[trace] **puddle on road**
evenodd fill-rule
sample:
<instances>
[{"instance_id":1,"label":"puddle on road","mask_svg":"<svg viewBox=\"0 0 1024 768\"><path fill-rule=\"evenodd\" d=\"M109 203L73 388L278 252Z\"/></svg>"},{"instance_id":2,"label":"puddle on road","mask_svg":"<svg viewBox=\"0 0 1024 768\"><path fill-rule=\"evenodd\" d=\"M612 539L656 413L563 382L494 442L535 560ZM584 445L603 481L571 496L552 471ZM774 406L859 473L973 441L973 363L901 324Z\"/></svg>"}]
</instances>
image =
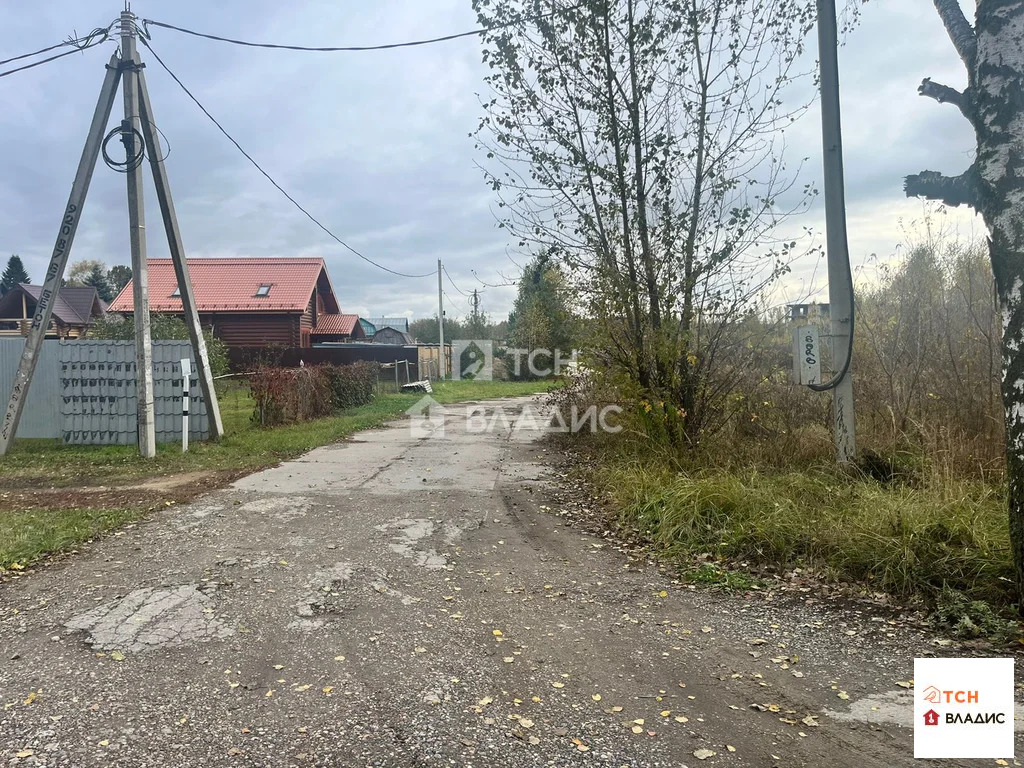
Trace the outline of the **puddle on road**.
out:
<instances>
[{"instance_id":1,"label":"puddle on road","mask_svg":"<svg viewBox=\"0 0 1024 768\"><path fill-rule=\"evenodd\" d=\"M94 649L136 652L193 642L202 642L228 637L235 632L213 614L213 600L193 585L184 585L175 587L140 589L71 619L64 625L69 629L88 633L88 642Z\"/></svg>"}]
</instances>

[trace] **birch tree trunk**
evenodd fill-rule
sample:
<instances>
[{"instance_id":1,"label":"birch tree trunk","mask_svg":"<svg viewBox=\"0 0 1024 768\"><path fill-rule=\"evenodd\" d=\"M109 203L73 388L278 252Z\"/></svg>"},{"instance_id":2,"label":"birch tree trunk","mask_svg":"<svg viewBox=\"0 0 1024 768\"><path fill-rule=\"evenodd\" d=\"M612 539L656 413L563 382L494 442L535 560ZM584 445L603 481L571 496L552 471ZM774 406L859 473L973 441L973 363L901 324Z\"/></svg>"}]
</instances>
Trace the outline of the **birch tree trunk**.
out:
<instances>
[{"instance_id":1,"label":"birch tree trunk","mask_svg":"<svg viewBox=\"0 0 1024 768\"><path fill-rule=\"evenodd\" d=\"M968 86L963 92L925 79L918 92L957 107L976 129L977 150L975 163L959 177L946 177L929 170L906 179L906 194L939 200L952 205L969 204L981 214L989 230L989 250L1003 322L1002 357L1002 392L1005 417L1009 520L1019 610L1024 616L1024 295L1024 100L1024 0L977 0L976 25L972 28L957 0L934 0L935 6L968 72Z\"/></svg>"}]
</instances>

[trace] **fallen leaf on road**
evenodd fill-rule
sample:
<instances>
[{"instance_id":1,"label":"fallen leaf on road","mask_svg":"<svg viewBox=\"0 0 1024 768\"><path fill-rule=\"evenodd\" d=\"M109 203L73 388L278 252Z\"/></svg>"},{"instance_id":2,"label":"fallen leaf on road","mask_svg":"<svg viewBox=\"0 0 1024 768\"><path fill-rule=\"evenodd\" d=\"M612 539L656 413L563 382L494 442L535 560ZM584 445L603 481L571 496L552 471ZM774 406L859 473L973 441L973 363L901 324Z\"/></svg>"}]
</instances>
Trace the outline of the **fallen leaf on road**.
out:
<instances>
[{"instance_id":1,"label":"fallen leaf on road","mask_svg":"<svg viewBox=\"0 0 1024 768\"><path fill-rule=\"evenodd\" d=\"M840 691L837 695L839 699L845 700L849 700L850 698L849 694L845 691Z\"/></svg>"},{"instance_id":2,"label":"fallen leaf on road","mask_svg":"<svg viewBox=\"0 0 1024 768\"><path fill-rule=\"evenodd\" d=\"M125 660L125 655L119 651L115 651L110 654L110 658L115 661L119 662Z\"/></svg>"},{"instance_id":3,"label":"fallen leaf on road","mask_svg":"<svg viewBox=\"0 0 1024 768\"><path fill-rule=\"evenodd\" d=\"M602 700L602 696L599 694L595 694L591 697L593 701L598 702Z\"/></svg>"},{"instance_id":4,"label":"fallen leaf on road","mask_svg":"<svg viewBox=\"0 0 1024 768\"><path fill-rule=\"evenodd\" d=\"M32 691L26 698L23 703L26 705L32 704L35 700L37 696L37 691ZM98 710L98 705L96 707Z\"/></svg>"},{"instance_id":5,"label":"fallen leaf on road","mask_svg":"<svg viewBox=\"0 0 1024 768\"><path fill-rule=\"evenodd\" d=\"M531 720L526 718L522 718L518 721L523 728L530 728L534 726L534 722Z\"/></svg>"},{"instance_id":6,"label":"fallen leaf on road","mask_svg":"<svg viewBox=\"0 0 1024 768\"><path fill-rule=\"evenodd\" d=\"M639 725L644 725L645 721L643 718L638 718L633 721L634 724Z\"/></svg>"},{"instance_id":7,"label":"fallen leaf on road","mask_svg":"<svg viewBox=\"0 0 1024 768\"><path fill-rule=\"evenodd\" d=\"M500 630L496 629L492 631L493 636L498 637L502 637L504 633Z\"/></svg>"},{"instance_id":8,"label":"fallen leaf on road","mask_svg":"<svg viewBox=\"0 0 1024 768\"><path fill-rule=\"evenodd\" d=\"M564 688L564 683L560 682L553 682L552 685L554 688L558 688L559 689Z\"/></svg>"},{"instance_id":9,"label":"fallen leaf on road","mask_svg":"<svg viewBox=\"0 0 1024 768\"><path fill-rule=\"evenodd\" d=\"M680 723L684 723L688 722L688 718L684 716L677 716L674 718L676 722Z\"/></svg>"},{"instance_id":10,"label":"fallen leaf on road","mask_svg":"<svg viewBox=\"0 0 1024 768\"><path fill-rule=\"evenodd\" d=\"M269 698L273 696L275 691L273 689L266 691L265 697Z\"/></svg>"},{"instance_id":11,"label":"fallen leaf on road","mask_svg":"<svg viewBox=\"0 0 1024 768\"><path fill-rule=\"evenodd\" d=\"M426 653L427 651L428 650L424 647L417 647L416 649L415 647L415 652L419 654Z\"/></svg>"},{"instance_id":12,"label":"fallen leaf on road","mask_svg":"<svg viewBox=\"0 0 1024 768\"><path fill-rule=\"evenodd\" d=\"M284 669L284 665L278 664L273 666L273 669L278 670Z\"/></svg>"},{"instance_id":13,"label":"fallen leaf on road","mask_svg":"<svg viewBox=\"0 0 1024 768\"><path fill-rule=\"evenodd\" d=\"M631 729L633 733L638 734L642 733L643 732L643 728L639 726L634 725Z\"/></svg>"},{"instance_id":14,"label":"fallen leaf on road","mask_svg":"<svg viewBox=\"0 0 1024 768\"><path fill-rule=\"evenodd\" d=\"M236 747L233 747L227 750L227 754L231 756L236 756L242 754L242 750Z\"/></svg>"},{"instance_id":15,"label":"fallen leaf on road","mask_svg":"<svg viewBox=\"0 0 1024 768\"><path fill-rule=\"evenodd\" d=\"M537 736L533 735L531 735L528 740L531 745L536 745L540 744L540 740Z\"/></svg>"},{"instance_id":16,"label":"fallen leaf on road","mask_svg":"<svg viewBox=\"0 0 1024 768\"><path fill-rule=\"evenodd\" d=\"M109 744L109 740L105 739L98 742L99 746L103 747L107 747Z\"/></svg>"},{"instance_id":17,"label":"fallen leaf on road","mask_svg":"<svg viewBox=\"0 0 1024 768\"><path fill-rule=\"evenodd\" d=\"M714 631L712 627L708 626L703 626L701 631L704 633L710 633Z\"/></svg>"},{"instance_id":18,"label":"fallen leaf on road","mask_svg":"<svg viewBox=\"0 0 1024 768\"><path fill-rule=\"evenodd\" d=\"M727 747L726 747L729 752L735 752L736 750L735 746L727 745Z\"/></svg>"},{"instance_id":19,"label":"fallen leaf on road","mask_svg":"<svg viewBox=\"0 0 1024 768\"><path fill-rule=\"evenodd\" d=\"M488 705L493 702L492 697L487 696L489 697L485 697L478 701L478 706L483 707Z\"/></svg>"},{"instance_id":20,"label":"fallen leaf on road","mask_svg":"<svg viewBox=\"0 0 1024 768\"><path fill-rule=\"evenodd\" d=\"M913 687L913 681L896 681L896 685L904 688L908 688L908 689Z\"/></svg>"},{"instance_id":21,"label":"fallen leaf on road","mask_svg":"<svg viewBox=\"0 0 1024 768\"><path fill-rule=\"evenodd\" d=\"M25 750L15 754L16 757L21 758L26 758L30 757L34 755L34 750Z\"/></svg>"},{"instance_id":22,"label":"fallen leaf on road","mask_svg":"<svg viewBox=\"0 0 1024 768\"><path fill-rule=\"evenodd\" d=\"M754 646L766 644L768 642L762 638L748 638L745 642L750 645L754 645Z\"/></svg>"},{"instance_id":23,"label":"fallen leaf on road","mask_svg":"<svg viewBox=\"0 0 1024 768\"><path fill-rule=\"evenodd\" d=\"M716 755L717 753L711 750L704 748L693 751L693 756L700 760L704 760L711 757Z\"/></svg>"},{"instance_id":24,"label":"fallen leaf on road","mask_svg":"<svg viewBox=\"0 0 1024 768\"><path fill-rule=\"evenodd\" d=\"M808 715L800 721L805 725L813 727L818 727L819 725L814 715Z\"/></svg>"},{"instance_id":25,"label":"fallen leaf on road","mask_svg":"<svg viewBox=\"0 0 1024 768\"><path fill-rule=\"evenodd\" d=\"M334 689L333 686L326 686L322 688L322 692L325 694L330 695Z\"/></svg>"},{"instance_id":26,"label":"fallen leaf on road","mask_svg":"<svg viewBox=\"0 0 1024 768\"><path fill-rule=\"evenodd\" d=\"M514 657L503 657L503 662L506 663L513 663L514 661Z\"/></svg>"}]
</instances>

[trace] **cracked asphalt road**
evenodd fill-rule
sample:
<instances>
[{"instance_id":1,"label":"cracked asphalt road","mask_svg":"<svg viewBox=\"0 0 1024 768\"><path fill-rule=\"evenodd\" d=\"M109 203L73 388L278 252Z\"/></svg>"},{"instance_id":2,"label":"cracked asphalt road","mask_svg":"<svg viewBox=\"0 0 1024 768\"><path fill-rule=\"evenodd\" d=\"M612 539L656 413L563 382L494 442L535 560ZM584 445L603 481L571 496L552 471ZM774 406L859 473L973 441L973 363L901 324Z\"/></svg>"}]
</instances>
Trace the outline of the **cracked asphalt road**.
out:
<instances>
[{"instance_id":1,"label":"cracked asphalt road","mask_svg":"<svg viewBox=\"0 0 1024 768\"><path fill-rule=\"evenodd\" d=\"M683 589L653 566L631 559L601 539L573 528L561 515L546 442L520 416L529 399L484 404L497 430L481 434L468 428L466 406L448 406L444 436L420 437L402 422L314 452L151 518L0 588L0 759L18 766L378 766L382 767L663 766L911 766L910 692L895 683L910 680L914 653L930 652L927 637L856 608L761 594L727 594Z\"/></svg>"}]
</instances>

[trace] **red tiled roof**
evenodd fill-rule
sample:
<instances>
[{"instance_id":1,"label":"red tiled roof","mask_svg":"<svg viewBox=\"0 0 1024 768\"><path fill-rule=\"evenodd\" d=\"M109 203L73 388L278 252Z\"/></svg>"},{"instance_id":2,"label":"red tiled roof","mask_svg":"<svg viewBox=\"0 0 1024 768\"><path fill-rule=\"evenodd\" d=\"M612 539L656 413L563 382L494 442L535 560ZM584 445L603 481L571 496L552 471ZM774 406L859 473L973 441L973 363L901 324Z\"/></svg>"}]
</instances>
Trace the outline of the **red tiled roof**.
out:
<instances>
[{"instance_id":1,"label":"red tiled roof","mask_svg":"<svg viewBox=\"0 0 1024 768\"><path fill-rule=\"evenodd\" d=\"M352 314L334 314L322 313L318 315L316 327L312 331L312 335L334 334L341 335L352 335L359 319L358 315Z\"/></svg>"},{"instance_id":2,"label":"red tiled roof","mask_svg":"<svg viewBox=\"0 0 1024 768\"><path fill-rule=\"evenodd\" d=\"M187 262L199 312L224 311L305 311L317 281L325 269L324 260L317 258L189 258ZM182 307L180 298L171 296L178 289L172 259L148 259L150 309L155 312L178 312ZM133 312L132 281L129 282L108 308L113 312ZM255 296L261 285L271 285L267 297Z\"/></svg>"}]
</instances>

